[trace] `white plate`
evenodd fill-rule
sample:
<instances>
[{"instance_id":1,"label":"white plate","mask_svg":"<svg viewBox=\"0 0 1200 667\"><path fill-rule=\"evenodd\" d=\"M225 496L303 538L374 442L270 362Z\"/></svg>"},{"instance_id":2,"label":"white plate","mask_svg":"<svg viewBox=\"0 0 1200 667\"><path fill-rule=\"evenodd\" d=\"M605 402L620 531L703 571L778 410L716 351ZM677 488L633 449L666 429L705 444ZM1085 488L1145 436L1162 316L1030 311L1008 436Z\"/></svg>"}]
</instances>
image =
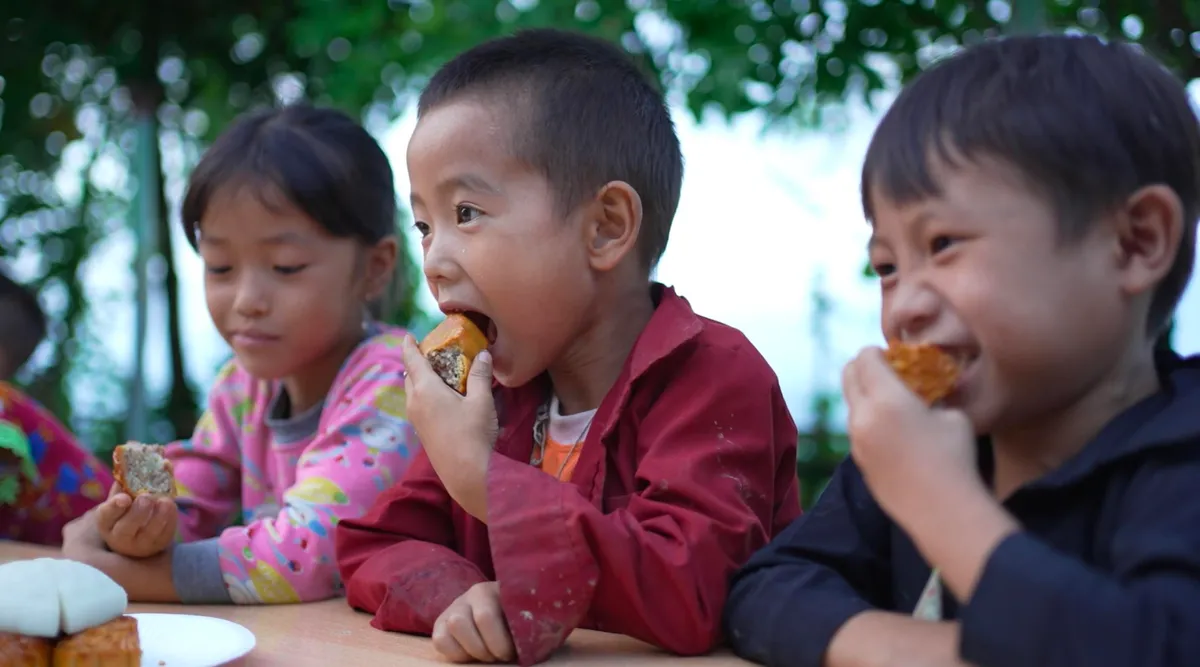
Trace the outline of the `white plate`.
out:
<instances>
[{"instance_id":1,"label":"white plate","mask_svg":"<svg viewBox=\"0 0 1200 667\"><path fill-rule=\"evenodd\" d=\"M142 667L215 667L245 656L256 646L255 635L241 625L223 619L194 615L150 613L129 614L137 619L139 639L142 651Z\"/></svg>"}]
</instances>

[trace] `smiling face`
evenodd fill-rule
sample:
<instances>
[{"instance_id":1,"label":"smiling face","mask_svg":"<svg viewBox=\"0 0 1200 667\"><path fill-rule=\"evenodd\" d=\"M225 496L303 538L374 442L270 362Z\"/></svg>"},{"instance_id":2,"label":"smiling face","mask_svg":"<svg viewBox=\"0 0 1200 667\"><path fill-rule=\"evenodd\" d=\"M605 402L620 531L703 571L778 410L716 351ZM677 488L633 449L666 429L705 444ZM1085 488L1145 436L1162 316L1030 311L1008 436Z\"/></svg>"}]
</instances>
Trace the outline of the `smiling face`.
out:
<instances>
[{"instance_id":1,"label":"smiling face","mask_svg":"<svg viewBox=\"0 0 1200 667\"><path fill-rule=\"evenodd\" d=\"M998 165L986 163L939 170L940 196L900 206L873 192L874 233L870 249L871 262L882 283L882 328L887 339L936 343L961 360L960 386L950 402L964 409L980 434L1023 427L1065 409L1098 384L1112 356L1122 351L1143 321L1131 316L1123 296L1110 225L1098 221L1081 239L1060 240L1054 210L1022 184L1017 176Z\"/></svg>"},{"instance_id":2,"label":"smiling face","mask_svg":"<svg viewBox=\"0 0 1200 667\"><path fill-rule=\"evenodd\" d=\"M566 355L578 332L587 327L589 307L596 295L596 283L590 270L584 222L579 212L563 218L548 180L511 154L512 130L503 112L470 99L437 106L423 115L409 143L407 155L414 219L423 237L424 271L430 290L444 312L481 313L491 344L496 380L507 386L519 386L531 380Z\"/></svg>"},{"instance_id":3,"label":"smiling face","mask_svg":"<svg viewBox=\"0 0 1200 667\"><path fill-rule=\"evenodd\" d=\"M199 250L205 266L205 292L210 315L220 334L232 347L240 364L252 375L266 379L282 379L314 367L331 366L335 372L344 357L346 346L356 344L362 332L363 304L369 296L363 266L369 264L357 239L333 237L314 221L290 205L271 199L269 207L251 187L225 187L212 198L199 225Z\"/></svg>"}]
</instances>

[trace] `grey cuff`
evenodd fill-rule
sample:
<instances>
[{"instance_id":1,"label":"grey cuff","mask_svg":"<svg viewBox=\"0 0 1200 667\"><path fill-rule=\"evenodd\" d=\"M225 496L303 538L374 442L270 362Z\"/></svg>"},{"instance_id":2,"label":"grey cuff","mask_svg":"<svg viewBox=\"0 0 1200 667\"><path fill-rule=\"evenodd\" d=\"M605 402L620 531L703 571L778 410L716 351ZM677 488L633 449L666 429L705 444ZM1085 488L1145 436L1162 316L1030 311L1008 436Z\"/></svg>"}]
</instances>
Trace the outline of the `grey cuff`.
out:
<instances>
[{"instance_id":1,"label":"grey cuff","mask_svg":"<svg viewBox=\"0 0 1200 667\"><path fill-rule=\"evenodd\" d=\"M184 604L232 604L232 598L224 582L219 561L218 537L177 545L172 549L172 579L176 592Z\"/></svg>"}]
</instances>

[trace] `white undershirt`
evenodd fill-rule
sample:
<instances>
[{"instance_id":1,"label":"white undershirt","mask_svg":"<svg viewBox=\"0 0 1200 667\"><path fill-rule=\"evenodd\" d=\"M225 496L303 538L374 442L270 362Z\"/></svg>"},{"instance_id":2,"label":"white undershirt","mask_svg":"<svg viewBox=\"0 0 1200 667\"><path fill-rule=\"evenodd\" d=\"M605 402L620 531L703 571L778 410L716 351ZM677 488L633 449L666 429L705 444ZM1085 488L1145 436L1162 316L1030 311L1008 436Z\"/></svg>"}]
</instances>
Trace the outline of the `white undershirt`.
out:
<instances>
[{"instance_id":1,"label":"white undershirt","mask_svg":"<svg viewBox=\"0 0 1200 667\"><path fill-rule=\"evenodd\" d=\"M553 396L550 407L548 430L548 438L558 443L569 446L581 440L586 433L595 414L597 409L590 410L569 415L562 415L560 403L557 396Z\"/></svg>"}]
</instances>

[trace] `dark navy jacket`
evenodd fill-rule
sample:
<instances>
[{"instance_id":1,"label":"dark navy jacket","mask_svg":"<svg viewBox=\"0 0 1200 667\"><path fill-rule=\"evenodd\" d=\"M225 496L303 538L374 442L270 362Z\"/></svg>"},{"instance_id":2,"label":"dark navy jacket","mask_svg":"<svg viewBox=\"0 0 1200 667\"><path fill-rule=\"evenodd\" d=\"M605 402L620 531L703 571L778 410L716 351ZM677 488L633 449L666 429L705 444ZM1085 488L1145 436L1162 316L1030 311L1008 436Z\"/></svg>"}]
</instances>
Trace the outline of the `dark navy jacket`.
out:
<instances>
[{"instance_id":1,"label":"dark navy jacket","mask_svg":"<svg viewBox=\"0 0 1200 667\"><path fill-rule=\"evenodd\" d=\"M1058 469L1016 491L1004 504L1025 529L1001 542L987 562L971 600L962 606L945 592L942 613L961 622L960 658L979 667L1200 667L1200 357L1161 356L1158 364L1165 389L1114 418L1081 452ZM848 618L869 609L911 613L931 572L911 542L876 504L852 460L843 462L814 508L788 527L735 574L725 612L726 633L739 656L772 666L819 667L832 636ZM991 450L981 444L981 473L990 476Z\"/></svg>"}]
</instances>

